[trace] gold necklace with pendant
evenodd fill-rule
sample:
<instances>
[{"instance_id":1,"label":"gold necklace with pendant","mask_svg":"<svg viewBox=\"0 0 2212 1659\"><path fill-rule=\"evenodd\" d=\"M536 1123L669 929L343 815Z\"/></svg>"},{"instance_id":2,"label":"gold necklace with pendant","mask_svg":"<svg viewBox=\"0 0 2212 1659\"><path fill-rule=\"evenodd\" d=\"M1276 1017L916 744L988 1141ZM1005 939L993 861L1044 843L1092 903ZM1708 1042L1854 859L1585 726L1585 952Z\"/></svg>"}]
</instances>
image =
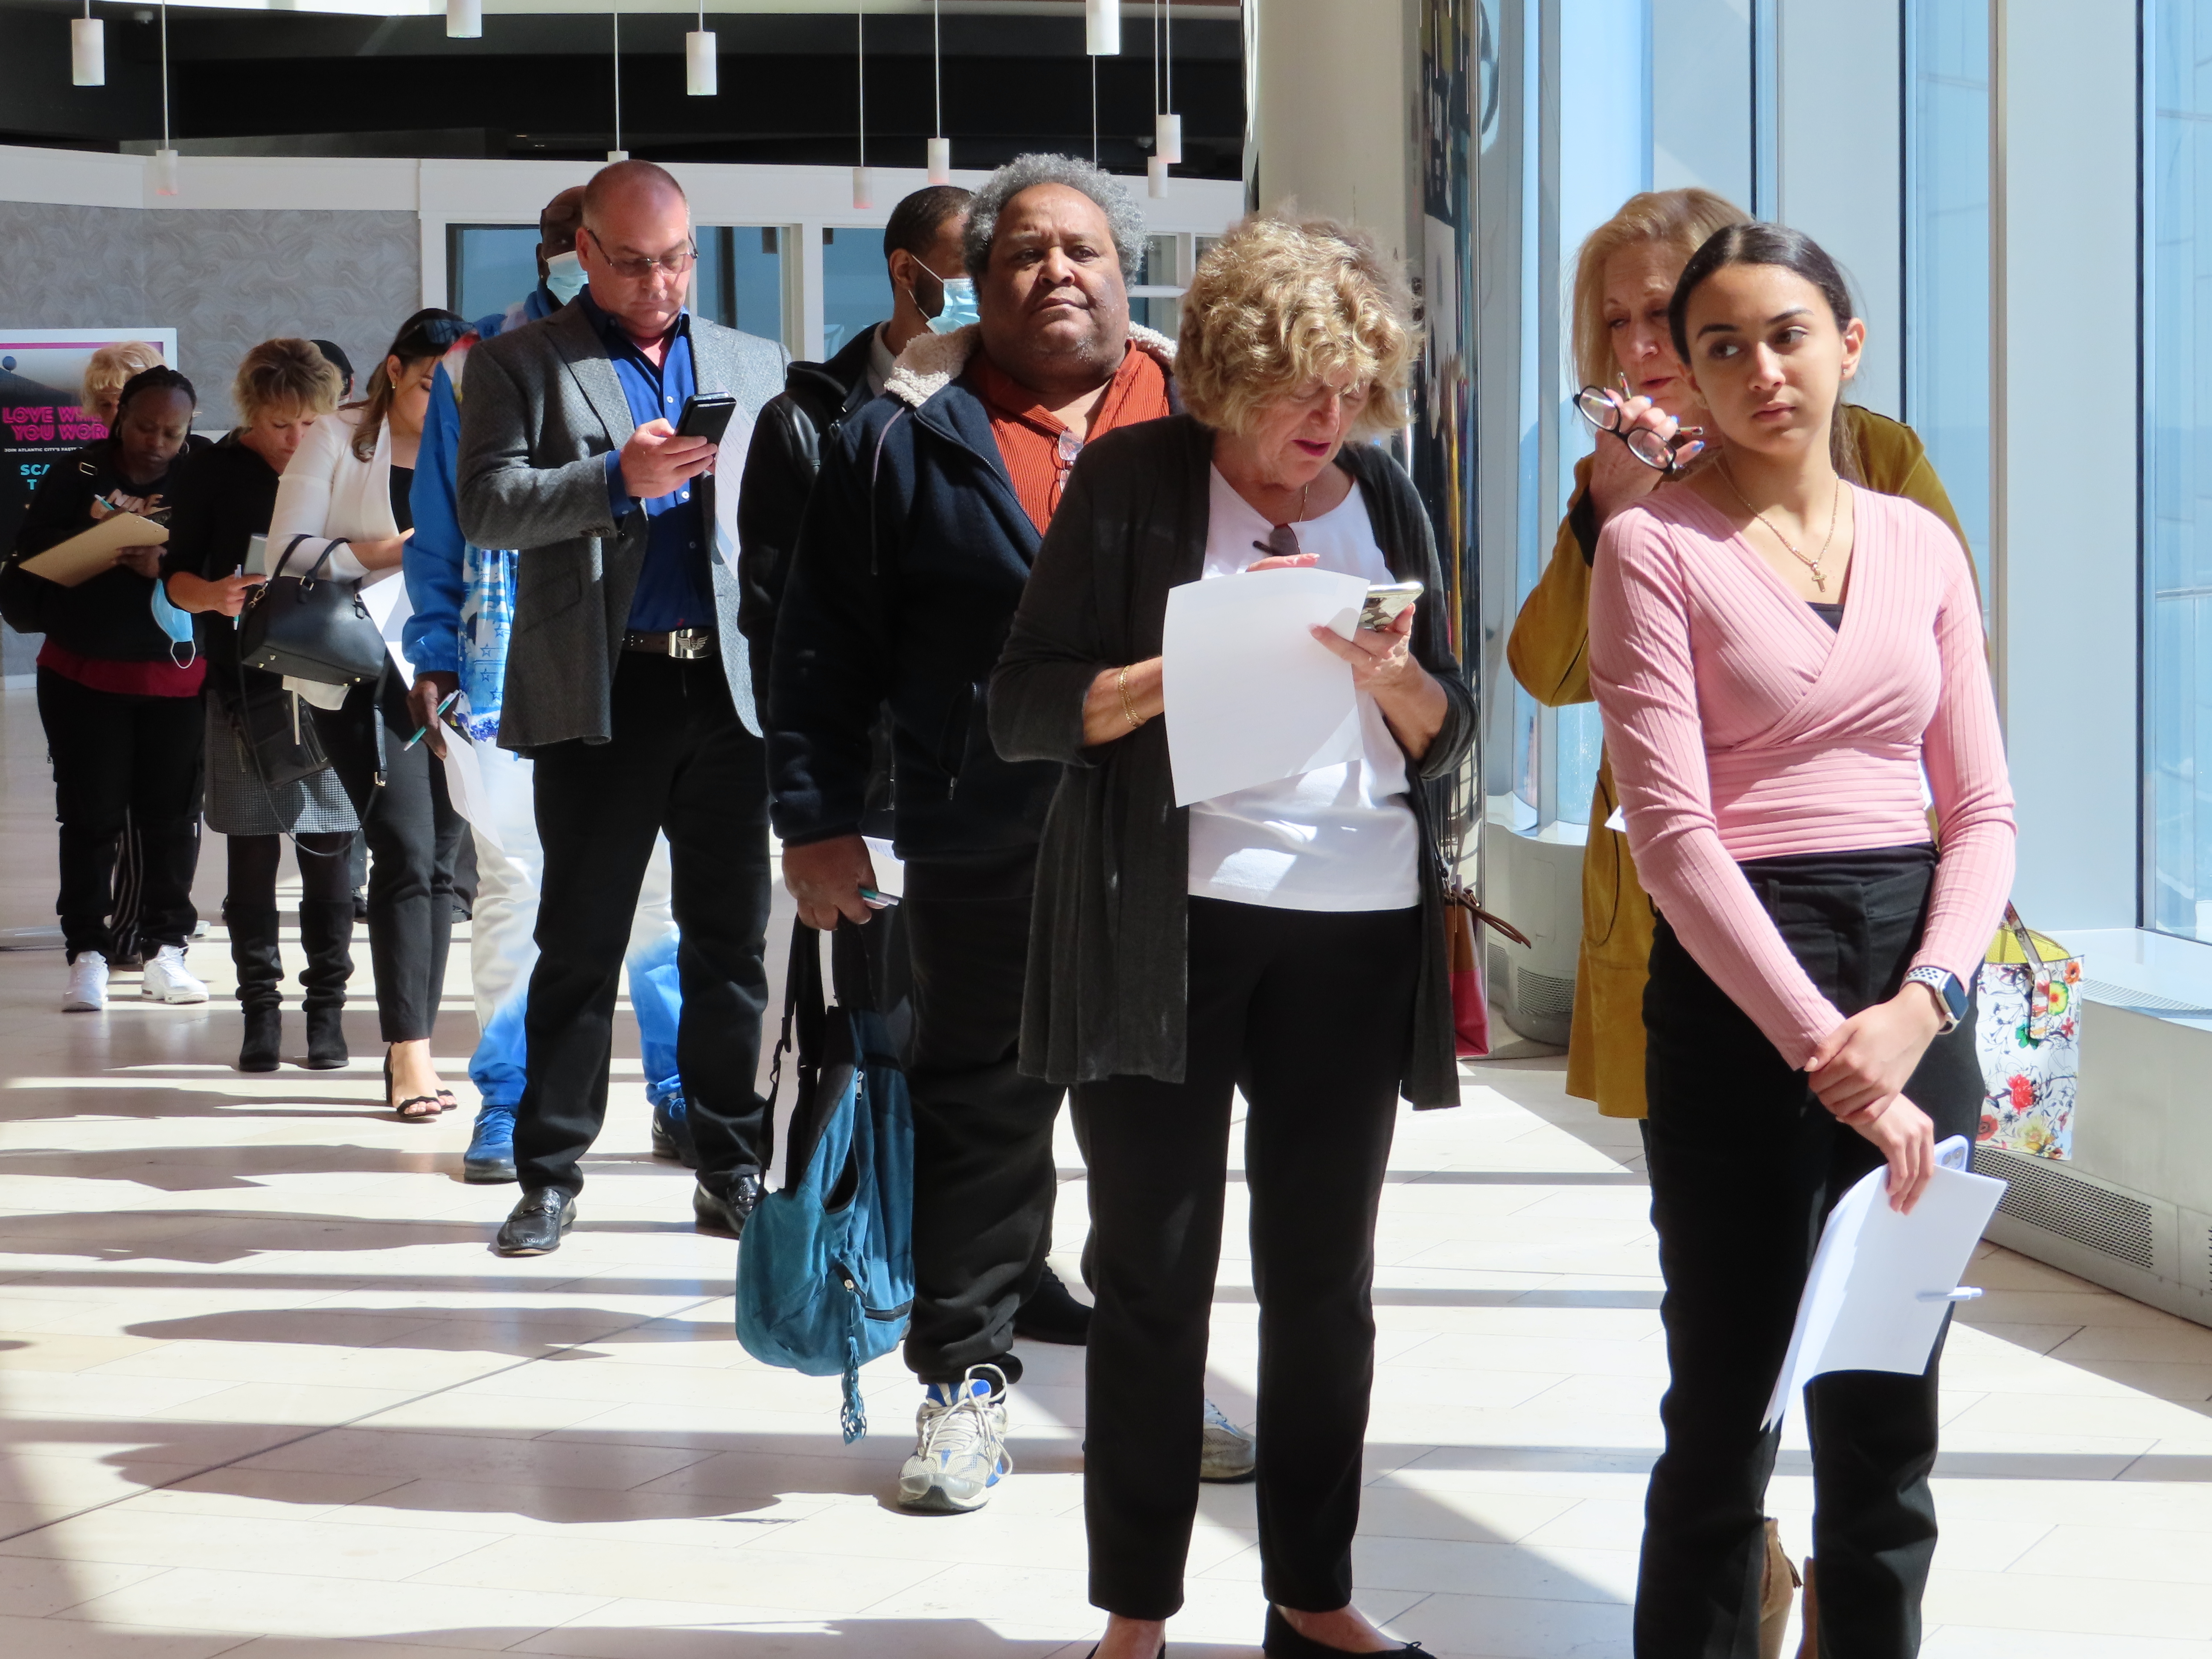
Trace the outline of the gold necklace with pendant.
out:
<instances>
[{"instance_id":1,"label":"gold necklace with pendant","mask_svg":"<svg viewBox=\"0 0 2212 1659\"><path fill-rule=\"evenodd\" d=\"M1791 556L1805 565L1815 583L1817 592L1826 594L1826 578L1822 562L1830 546L1839 516L1841 477L1838 476L1827 533L1817 554L1808 556L1781 533L1773 523L1749 502L1735 484L1724 456L1718 459L1718 471L1735 496L1776 538Z\"/></svg>"}]
</instances>

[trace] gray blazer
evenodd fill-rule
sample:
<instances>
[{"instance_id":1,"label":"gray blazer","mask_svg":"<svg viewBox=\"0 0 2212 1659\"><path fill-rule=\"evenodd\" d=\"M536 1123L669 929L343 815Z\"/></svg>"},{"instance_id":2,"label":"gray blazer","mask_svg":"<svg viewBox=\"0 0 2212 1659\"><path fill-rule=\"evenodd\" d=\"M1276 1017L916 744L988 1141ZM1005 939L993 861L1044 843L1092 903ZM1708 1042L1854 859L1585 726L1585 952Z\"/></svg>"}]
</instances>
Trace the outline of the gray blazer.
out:
<instances>
[{"instance_id":1,"label":"gray blazer","mask_svg":"<svg viewBox=\"0 0 2212 1659\"><path fill-rule=\"evenodd\" d=\"M604 456L625 444L635 426L607 352L580 305L570 305L550 317L480 343L470 356L463 406L457 477L461 531L475 546L520 549L518 587L504 688L500 745L519 752L569 739L604 743L611 736L611 685L647 539L646 514L635 511L618 526L610 514ZM782 389L787 354L781 345L693 316L690 332L697 390L733 395L749 421ZM721 661L739 715L749 732L759 734L748 653L738 623L739 584L719 557L711 561ZM710 526L714 509L710 477L697 498Z\"/></svg>"}]
</instances>

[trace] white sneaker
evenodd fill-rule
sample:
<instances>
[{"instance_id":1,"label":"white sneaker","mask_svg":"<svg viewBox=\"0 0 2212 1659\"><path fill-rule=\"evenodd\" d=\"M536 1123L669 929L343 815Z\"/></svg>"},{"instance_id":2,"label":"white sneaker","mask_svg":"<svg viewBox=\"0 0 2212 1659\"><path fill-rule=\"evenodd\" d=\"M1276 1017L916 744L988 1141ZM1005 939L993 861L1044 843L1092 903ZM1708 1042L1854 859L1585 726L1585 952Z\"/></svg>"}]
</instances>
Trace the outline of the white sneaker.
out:
<instances>
[{"instance_id":1,"label":"white sneaker","mask_svg":"<svg viewBox=\"0 0 2212 1659\"><path fill-rule=\"evenodd\" d=\"M963 1513L981 1508L998 1483L1013 1472L1013 1462L1004 1445L1007 1425L1006 1382L997 1366L983 1364L970 1367L960 1385L933 1384L917 1414L918 1446L902 1468L897 1495L901 1506L911 1510Z\"/></svg>"},{"instance_id":2,"label":"white sneaker","mask_svg":"<svg viewBox=\"0 0 2212 1659\"><path fill-rule=\"evenodd\" d=\"M143 999L171 1004L195 1004L208 1001L208 986L187 969L183 948L168 945L144 962L141 991Z\"/></svg>"},{"instance_id":3,"label":"white sneaker","mask_svg":"<svg viewBox=\"0 0 2212 1659\"><path fill-rule=\"evenodd\" d=\"M1204 1401L1200 1480L1206 1482L1233 1484L1253 1480L1256 1474L1256 1437L1237 1428L1209 1397Z\"/></svg>"},{"instance_id":4,"label":"white sneaker","mask_svg":"<svg viewBox=\"0 0 2212 1659\"><path fill-rule=\"evenodd\" d=\"M87 951L81 952L69 966L67 986L61 1004L63 1012L105 1012L110 967L103 953Z\"/></svg>"}]
</instances>

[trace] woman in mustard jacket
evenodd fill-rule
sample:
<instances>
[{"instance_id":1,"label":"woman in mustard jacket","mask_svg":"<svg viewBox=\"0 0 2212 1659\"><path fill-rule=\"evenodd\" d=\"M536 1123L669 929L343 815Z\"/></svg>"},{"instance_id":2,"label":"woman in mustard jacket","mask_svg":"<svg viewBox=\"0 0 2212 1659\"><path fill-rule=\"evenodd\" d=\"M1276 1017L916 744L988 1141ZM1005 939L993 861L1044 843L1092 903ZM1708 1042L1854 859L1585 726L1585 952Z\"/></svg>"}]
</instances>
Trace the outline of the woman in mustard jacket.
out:
<instances>
[{"instance_id":1,"label":"woman in mustard jacket","mask_svg":"<svg viewBox=\"0 0 2212 1659\"><path fill-rule=\"evenodd\" d=\"M1717 434L1695 431L1701 410L1668 334L1668 311L1676 281L1690 257L1711 234L1751 216L1709 191L1686 189L1638 194L1586 240L1578 253L1572 295L1574 359L1583 384L1614 390L1625 424L1649 427L1678 443L1676 456L1693 465ZM1583 881L1583 927L1568 1060L1567 1092L1597 1102L1602 1115L1642 1119L1645 1115L1643 993L1654 928L1654 910L1637 877L1625 834L1605 827L1618 806L1609 763L1601 759L1590 811ZM1633 457L1626 443L1602 436L1594 453L1576 465L1574 490L1547 568L1521 608L1509 643L1508 659L1517 682L1540 702L1556 707L1593 701L1588 671L1588 605L1592 561L1605 520L1655 488L1665 476ZM1966 543L1954 513L1920 441L1909 427L1856 405L1845 404L1838 467L1872 489L1911 499L1938 515Z\"/></svg>"}]
</instances>

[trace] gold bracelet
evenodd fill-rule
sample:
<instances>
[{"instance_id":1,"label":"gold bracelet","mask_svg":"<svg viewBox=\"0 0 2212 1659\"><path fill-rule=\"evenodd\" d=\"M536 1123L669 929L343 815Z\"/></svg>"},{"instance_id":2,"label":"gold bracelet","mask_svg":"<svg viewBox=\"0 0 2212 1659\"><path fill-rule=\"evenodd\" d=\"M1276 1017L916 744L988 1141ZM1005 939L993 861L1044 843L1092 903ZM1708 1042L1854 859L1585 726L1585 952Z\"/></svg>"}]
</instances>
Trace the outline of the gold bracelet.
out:
<instances>
[{"instance_id":1,"label":"gold bracelet","mask_svg":"<svg viewBox=\"0 0 2212 1659\"><path fill-rule=\"evenodd\" d=\"M1122 711L1133 731L1139 728L1143 723L1134 713L1127 683L1129 669L1125 665L1117 673L1117 684Z\"/></svg>"}]
</instances>

